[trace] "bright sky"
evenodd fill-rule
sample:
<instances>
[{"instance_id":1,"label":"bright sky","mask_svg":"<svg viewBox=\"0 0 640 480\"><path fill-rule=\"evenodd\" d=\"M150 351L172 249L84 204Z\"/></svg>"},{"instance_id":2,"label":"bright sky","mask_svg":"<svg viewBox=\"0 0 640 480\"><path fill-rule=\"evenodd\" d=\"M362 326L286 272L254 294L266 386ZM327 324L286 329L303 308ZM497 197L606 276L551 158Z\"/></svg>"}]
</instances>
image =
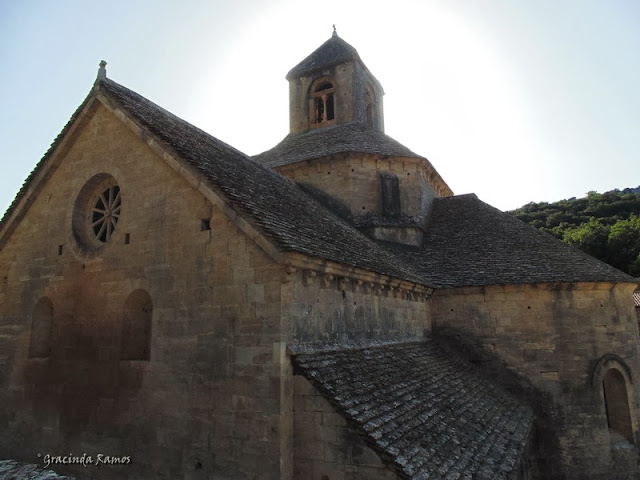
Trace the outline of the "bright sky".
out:
<instances>
[{"instance_id":1,"label":"bright sky","mask_svg":"<svg viewBox=\"0 0 640 480\"><path fill-rule=\"evenodd\" d=\"M358 50L362 59L384 87L385 132L431 162L456 194L474 192L483 200L505 211L532 201L548 201L640 185L640 3L636 0L397 0L384 2L376 0L217 0L113 0L105 3L82 0L1 0L0 5L0 191L0 213L7 209L23 182L91 88L100 60L106 59L109 77L250 155L269 149L288 133L288 85L284 77L289 70L331 36L334 23L340 36Z\"/></svg>"}]
</instances>

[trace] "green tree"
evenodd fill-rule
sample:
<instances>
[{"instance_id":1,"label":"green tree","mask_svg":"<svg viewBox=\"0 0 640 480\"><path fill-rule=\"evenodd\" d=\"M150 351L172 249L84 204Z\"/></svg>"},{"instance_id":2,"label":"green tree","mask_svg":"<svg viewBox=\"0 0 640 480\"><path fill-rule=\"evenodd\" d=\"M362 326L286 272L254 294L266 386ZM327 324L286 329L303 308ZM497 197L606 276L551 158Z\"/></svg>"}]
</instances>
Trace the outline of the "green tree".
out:
<instances>
[{"instance_id":1,"label":"green tree","mask_svg":"<svg viewBox=\"0 0 640 480\"><path fill-rule=\"evenodd\" d=\"M605 226L598 220L591 218L588 223L583 224L578 227L566 229L563 236L563 240L567 243L601 260L606 261L607 255L607 243L609 236L609 227Z\"/></svg>"},{"instance_id":2,"label":"green tree","mask_svg":"<svg viewBox=\"0 0 640 480\"><path fill-rule=\"evenodd\" d=\"M607 261L612 265L624 271L629 271L632 264L637 263L640 252L640 217L633 215L628 220L618 220L615 224L611 226L609 235L607 241Z\"/></svg>"},{"instance_id":3,"label":"green tree","mask_svg":"<svg viewBox=\"0 0 640 480\"><path fill-rule=\"evenodd\" d=\"M616 189L602 194L595 191L589 191L584 198L573 198L551 203L544 202L536 203L532 202L512 212L513 215L529 224L558 238L634 276L640 276L640 237L638 216L640 216L640 186L634 188Z\"/></svg>"},{"instance_id":4,"label":"green tree","mask_svg":"<svg viewBox=\"0 0 640 480\"><path fill-rule=\"evenodd\" d=\"M640 254L639 254L634 261L631 262L628 269L627 273L631 275L636 277L640 277Z\"/></svg>"}]
</instances>

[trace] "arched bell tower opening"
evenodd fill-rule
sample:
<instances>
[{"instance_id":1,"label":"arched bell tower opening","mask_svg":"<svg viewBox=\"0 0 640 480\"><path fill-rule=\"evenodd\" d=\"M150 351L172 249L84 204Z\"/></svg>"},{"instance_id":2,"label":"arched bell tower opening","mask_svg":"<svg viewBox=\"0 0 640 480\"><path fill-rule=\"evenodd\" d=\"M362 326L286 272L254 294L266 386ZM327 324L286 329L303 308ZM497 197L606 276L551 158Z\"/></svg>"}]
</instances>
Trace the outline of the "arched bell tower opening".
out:
<instances>
[{"instance_id":1,"label":"arched bell tower opening","mask_svg":"<svg viewBox=\"0 0 640 480\"><path fill-rule=\"evenodd\" d=\"M309 124L311 128L315 128L330 125L336 123L335 98L335 81L329 77L323 77L314 81L310 89L309 98L309 111L310 115Z\"/></svg>"},{"instance_id":2,"label":"arched bell tower opening","mask_svg":"<svg viewBox=\"0 0 640 480\"><path fill-rule=\"evenodd\" d=\"M290 90L290 135L302 134L311 130L338 124L357 122L375 130L383 131L382 104L383 89L381 85L364 64L355 48L340 38L334 30L332 37L296 66L287 74Z\"/></svg>"}]
</instances>

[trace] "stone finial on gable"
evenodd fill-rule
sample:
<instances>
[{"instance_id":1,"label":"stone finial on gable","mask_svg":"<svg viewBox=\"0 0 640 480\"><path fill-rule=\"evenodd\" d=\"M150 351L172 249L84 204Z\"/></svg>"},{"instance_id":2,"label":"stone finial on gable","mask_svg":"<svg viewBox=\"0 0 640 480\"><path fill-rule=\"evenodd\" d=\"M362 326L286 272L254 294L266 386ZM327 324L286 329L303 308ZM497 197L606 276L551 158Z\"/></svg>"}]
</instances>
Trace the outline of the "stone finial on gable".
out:
<instances>
[{"instance_id":1,"label":"stone finial on gable","mask_svg":"<svg viewBox=\"0 0 640 480\"><path fill-rule=\"evenodd\" d=\"M106 68L107 62L103 60L102 59L99 65L99 69L98 71L97 78L98 80L102 80L107 78Z\"/></svg>"},{"instance_id":2,"label":"stone finial on gable","mask_svg":"<svg viewBox=\"0 0 640 480\"><path fill-rule=\"evenodd\" d=\"M337 25L333 24L333 31L332 35L333 37L337 37L338 36L337 33L336 26Z\"/></svg>"}]
</instances>

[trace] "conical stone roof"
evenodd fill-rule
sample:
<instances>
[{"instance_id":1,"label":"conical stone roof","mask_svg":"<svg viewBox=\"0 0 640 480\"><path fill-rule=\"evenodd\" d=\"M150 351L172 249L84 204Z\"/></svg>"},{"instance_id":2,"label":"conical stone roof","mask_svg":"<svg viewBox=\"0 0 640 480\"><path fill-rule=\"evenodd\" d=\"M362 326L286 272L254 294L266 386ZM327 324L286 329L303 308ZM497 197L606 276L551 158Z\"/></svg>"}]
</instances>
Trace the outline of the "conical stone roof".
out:
<instances>
[{"instance_id":1,"label":"conical stone roof","mask_svg":"<svg viewBox=\"0 0 640 480\"><path fill-rule=\"evenodd\" d=\"M289 80L306 75L312 72L350 61L361 60L355 48L339 37L334 30L333 36L298 64L287 74L286 79Z\"/></svg>"}]
</instances>

